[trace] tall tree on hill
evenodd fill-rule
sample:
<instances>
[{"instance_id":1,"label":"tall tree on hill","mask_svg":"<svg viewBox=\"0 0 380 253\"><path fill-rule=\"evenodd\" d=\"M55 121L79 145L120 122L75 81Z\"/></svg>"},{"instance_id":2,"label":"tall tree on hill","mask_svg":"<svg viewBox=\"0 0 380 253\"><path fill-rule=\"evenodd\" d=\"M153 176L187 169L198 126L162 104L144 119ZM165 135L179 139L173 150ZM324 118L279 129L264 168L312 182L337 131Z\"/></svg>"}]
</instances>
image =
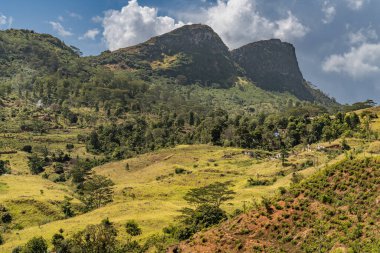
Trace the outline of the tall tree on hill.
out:
<instances>
[{"instance_id":1,"label":"tall tree on hill","mask_svg":"<svg viewBox=\"0 0 380 253\"><path fill-rule=\"evenodd\" d=\"M190 204L198 206L203 204L207 204L212 206L219 207L222 203L227 201L233 199L232 195L237 194L233 190L229 189L232 185L232 181L228 181L223 183L219 182L214 183L203 187L191 189L185 196L184 199Z\"/></svg>"},{"instance_id":2,"label":"tall tree on hill","mask_svg":"<svg viewBox=\"0 0 380 253\"><path fill-rule=\"evenodd\" d=\"M113 191L112 186L115 184L111 180L103 176L99 175L89 175L83 185L83 193L82 200L88 210L89 210L101 207L113 201Z\"/></svg>"}]
</instances>

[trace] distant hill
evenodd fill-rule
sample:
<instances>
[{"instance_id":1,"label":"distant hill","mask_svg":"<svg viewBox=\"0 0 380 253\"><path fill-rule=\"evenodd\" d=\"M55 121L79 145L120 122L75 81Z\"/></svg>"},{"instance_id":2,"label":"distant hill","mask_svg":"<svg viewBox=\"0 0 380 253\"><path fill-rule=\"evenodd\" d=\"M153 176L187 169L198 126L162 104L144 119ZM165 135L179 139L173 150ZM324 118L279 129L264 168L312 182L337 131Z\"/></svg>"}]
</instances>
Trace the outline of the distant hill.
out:
<instances>
[{"instance_id":1,"label":"distant hill","mask_svg":"<svg viewBox=\"0 0 380 253\"><path fill-rule=\"evenodd\" d=\"M12 78L15 74L20 73L24 74L36 72L43 73L50 73L60 71L62 74L66 71L62 70L67 66L69 62L74 61L79 59L79 51L77 48L68 46L63 42L57 38L47 34L39 34L29 30L21 30L9 29L11 30L0 31L0 78Z\"/></svg>"},{"instance_id":2,"label":"distant hill","mask_svg":"<svg viewBox=\"0 0 380 253\"><path fill-rule=\"evenodd\" d=\"M373 158L361 158L343 161L318 173L305 181L290 188L289 192L283 191L283 195L271 201L265 199L265 207L241 215L209 231L197 234L194 238L169 251L172 252L272 252L376 252L380 249L379 232L380 220L379 205L380 199L379 195L380 189L379 179L380 175L380 158Z\"/></svg>"}]
</instances>

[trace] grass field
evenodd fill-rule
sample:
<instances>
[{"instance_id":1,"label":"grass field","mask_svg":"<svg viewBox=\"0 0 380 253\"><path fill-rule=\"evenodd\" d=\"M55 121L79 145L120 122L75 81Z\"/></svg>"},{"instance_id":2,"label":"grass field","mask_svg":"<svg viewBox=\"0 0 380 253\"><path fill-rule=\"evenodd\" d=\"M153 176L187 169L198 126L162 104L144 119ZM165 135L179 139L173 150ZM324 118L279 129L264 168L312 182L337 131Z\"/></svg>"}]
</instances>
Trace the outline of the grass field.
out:
<instances>
[{"instance_id":1,"label":"grass field","mask_svg":"<svg viewBox=\"0 0 380 253\"><path fill-rule=\"evenodd\" d=\"M121 238L126 237L123 227L126 221L133 219L142 227L143 234L137 238L142 241L153 234L161 232L163 227L175 222L178 210L188 205L182 198L189 189L207 185L214 182L233 181L236 194L235 198L222 206L230 214L237 209L249 208L254 202L259 202L262 197L272 196L278 192L278 188L289 186L294 168L306 177L318 170L345 157L343 153L337 154L333 152L317 151L317 145L329 146L335 143L319 143L311 146L311 150L305 150L301 147L294 148L287 161L289 166L284 167L274 153L266 153L260 157L255 157L259 152L254 152L254 158L244 153L242 149L220 147L205 145L179 146L142 155L126 160L108 163L93 169L97 173L110 178L115 184L114 188L115 194L113 203L99 209L67 219L63 218L59 205L65 196L75 196L69 183L55 183L39 176L30 175L27 168L27 154L23 152L13 154L1 155L1 160L10 160L12 174L0 176L0 202L8 208L14 219L10 225L11 232L3 234L5 243L0 246L0 252L10 252L13 248L26 242L33 236L42 236L50 242L52 235L62 228L65 235L71 235L91 224L96 224L106 217L116 224ZM84 145L77 142L75 138L82 129L71 129L65 133L58 131L46 135L14 136L8 148L16 148L27 143L38 145L48 145L49 149L64 149L67 142L75 143L75 148L72 152L72 157L79 155L85 157L90 155L86 153ZM373 153L380 153L379 142L368 142L357 139L347 139L349 145L363 155L373 149ZM274 184L265 186L249 186L248 182L249 178L274 180ZM372 125L373 130L380 126L380 121L375 121ZM301 165L308 161L312 161L313 165L304 167ZM175 169L184 169L184 173L176 174ZM3 136L0 139L3 143L7 139ZM73 203L79 203L75 198Z\"/></svg>"},{"instance_id":2,"label":"grass field","mask_svg":"<svg viewBox=\"0 0 380 253\"><path fill-rule=\"evenodd\" d=\"M289 186L291 174L277 177L276 173L284 169L279 160L271 158L256 159L243 154L242 149L217 147L205 145L196 145L192 146L180 146L143 155L124 161L109 163L94 169L97 173L111 178L115 183L115 193L114 202L107 206L69 219L65 219L56 204L66 196L71 196L72 192L68 186L51 182L38 176L34 176L26 174L2 176L0 182L4 184L0 189L0 200L10 209L15 221L15 227L10 234L4 234L5 244L0 247L1 251L7 252L16 246L24 243L33 236L41 235L48 239L61 228L65 230L64 234L69 235L82 229L89 224L95 224L108 217L113 223L114 221L123 233L122 225L128 220L134 219L141 225L143 232L139 239L143 239L162 230L166 226L174 221L179 209L186 206L183 196L189 189L202 186L219 181L233 181L236 194L234 199L222 207L230 213L238 208L243 209L243 205L249 206L255 201L259 201L264 196L268 197L276 193L279 186ZM321 165L328 161L327 156L320 152L299 152L295 155L290 156L289 162L299 163L312 157L319 160ZM249 187L247 181L250 177L257 178L259 173L259 178L278 178L274 185ZM316 167L310 167L300 172L306 175L312 174ZM183 174L175 174L175 168L182 168L189 172ZM129 163L129 171L125 168Z\"/></svg>"}]
</instances>

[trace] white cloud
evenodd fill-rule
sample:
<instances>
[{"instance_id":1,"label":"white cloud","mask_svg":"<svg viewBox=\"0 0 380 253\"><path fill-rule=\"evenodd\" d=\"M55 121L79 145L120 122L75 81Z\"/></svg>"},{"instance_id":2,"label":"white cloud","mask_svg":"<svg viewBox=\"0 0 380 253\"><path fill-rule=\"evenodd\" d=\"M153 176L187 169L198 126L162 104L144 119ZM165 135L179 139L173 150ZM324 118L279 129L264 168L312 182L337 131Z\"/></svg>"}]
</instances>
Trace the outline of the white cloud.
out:
<instances>
[{"instance_id":1,"label":"white cloud","mask_svg":"<svg viewBox=\"0 0 380 253\"><path fill-rule=\"evenodd\" d=\"M78 19L81 20L82 18L83 17L79 14L74 12L68 12L68 15L72 18Z\"/></svg>"},{"instance_id":2,"label":"white cloud","mask_svg":"<svg viewBox=\"0 0 380 253\"><path fill-rule=\"evenodd\" d=\"M350 32L348 35L349 43L352 45L356 45L372 41L378 39L378 36L376 30L375 30L370 26L366 28L362 28L356 32Z\"/></svg>"},{"instance_id":3,"label":"white cloud","mask_svg":"<svg viewBox=\"0 0 380 253\"><path fill-rule=\"evenodd\" d=\"M203 23L211 26L222 38L227 45L231 48L236 48L248 43L263 39L277 38L288 41L293 41L304 36L308 33L309 29L305 26L289 11L286 17L276 20L271 20L260 14L255 5L255 0L219 0L216 4L208 8L189 13L184 14L190 23ZM139 5L137 0L131 0L128 4L119 11L113 10L107 11L103 20L104 36L109 48L113 50L123 47L134 45L144 41L152 37L172 30L181 26L186 22L176 21L172 18L167 16L158 16L157 9Z\"/></svg>"},{"instance_id":4,"label":"white cloud","mask_svg":"<svg viewBox=\"0 0 380 253\"><path fill-rule=\"evenodd\" d=\"M103 34L108 45L108 47L112 50L137 44L159 34L163 34L183 25L182 22L176 22L173 18L166 16L158 16L157 9L148 7L139 6L137 0L130 0L127 6L123 7L120 11L114 10L107 11L103 20L104 33Z\"/></svg>"},{"instance_id":5,"label":"white cloud","mask_svg":"<svg viewBox=\"0 0 380 253\"><path fill-rule=\"evenodd\" d=\"M329 72L344 73L354 78L360 78L367 77L374 74L380 74L380 44L372 43L365 43L357 47L352 47L349 52L345 53L341 55L335 54L328 57L323 63L322 67L325 72Z\"/></svg>"},{"instance_id":6,"label":"white cloud","mask_svg":"<svg viewBox=\"0 0 380 253\"><path fill-rule=\"evenodd\" d=\"M336 9L334 5L333 5L328 1L324 1L322 5L322 11L324 15L322 22L325 24L331 23L334 19L336 14Z\"/></svg>"},{"instance_id":7,"label":"white cloud","mask_svg":"<svg viewBox=\"0 0 380 253\"><path fill-rule=\"evenodd\" d=\"M103 22L103 18L99 16L96 16L92 17L91 21L94 23L102 23Z\"/></svg>"},{"instance_id":8,"label":"white cloud","mask_svg":"<svg viewBox=\"0 0 380 253\"><path fill-rule=\"evenodd\" d=\"M79 37L80 40L88 39L95 40L96 36L101 32L99 30L95 28L96 29L91 29L86 32L83 36Z\"/></svg>"},{"instance_id":9,"label":"white cloud","mask_svg":"<svg viewBox=\"0 0 380 253\"><path fill-rule=\"evenodd\" d=\"M219 0L216 5L206 10L207 14L207 19L205 23L210 25L224 40L229 47L235 48L257 40L273 38L274 37L288 41L303 37L310 30L305 26L289 11L287 17L283 19L273 21L261 15L257 9L254 0L231 0L225 1Z\"/></svg>"},{"instance_id":10,"label":"white cloud","mask_svg":"<svg viewBox=\"0 0 380 253\"><path fill-rule=\"evenodd\" d=\"M8 17L2 14L0 14L0 26L6 25L9 29L12 26L13 22L13 17L9 16L11 17Z\"/></svg>"},{"instance_id":11,"label":"white cloud","mask_svg":"<svg viewBox=\"0 0 380 253\"><path fill-rule=\"evenodd\" d=\"M73 33L65 29L61 24L62 23L51 21L49 22L55 32L56 31L60 36L64 37L71 36L73 35Z\"/></svg>"},{"instance_id":12,"label":"white cloud","mask_svg":"<svg viewBox=\"0 0 380 253\"><path fill-rule=\"evenodd\" d=\"M364 5L367 1L371 1L369 0L346 0L347 3L349 8L351 8L353 10L360 10Z\"/></svg>"}]
</instances>

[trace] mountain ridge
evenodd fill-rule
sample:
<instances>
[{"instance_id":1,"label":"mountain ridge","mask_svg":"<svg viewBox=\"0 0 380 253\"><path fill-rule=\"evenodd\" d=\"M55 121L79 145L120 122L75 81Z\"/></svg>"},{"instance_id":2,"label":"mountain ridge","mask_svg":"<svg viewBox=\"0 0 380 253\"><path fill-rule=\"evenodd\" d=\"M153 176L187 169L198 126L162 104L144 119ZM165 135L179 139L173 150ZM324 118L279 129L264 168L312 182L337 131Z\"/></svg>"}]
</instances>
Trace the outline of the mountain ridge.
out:
<instances>
[{"instance_id":1,"label":"mountain ridge","mask_svg":"<svg viewBox=\"0 0 380 253\"><path fill-rule=\"evenodd\" d=\"M181 27L162 35L154 37L137 45L120 49L107 53L109 58L117 58L121 60L112 62L103 59L103 64L122 65L130 58L137 58L147 64L148 69L156 73L176 78L178 82L185 84L197 82L204 86L210 86L228 88L238 76L246 76L259 87L267 91L288 92L294 95L301 100L314 101L330 104L336 103L326 95L310 86L303 76L298 63L295 47L291 44L277 39L264 40L250 43L239 48L230 51L218 35L211 27L201 24L194 24ZM210 43L215 45L207 45Z\"/></svg>"}]
</instances>

